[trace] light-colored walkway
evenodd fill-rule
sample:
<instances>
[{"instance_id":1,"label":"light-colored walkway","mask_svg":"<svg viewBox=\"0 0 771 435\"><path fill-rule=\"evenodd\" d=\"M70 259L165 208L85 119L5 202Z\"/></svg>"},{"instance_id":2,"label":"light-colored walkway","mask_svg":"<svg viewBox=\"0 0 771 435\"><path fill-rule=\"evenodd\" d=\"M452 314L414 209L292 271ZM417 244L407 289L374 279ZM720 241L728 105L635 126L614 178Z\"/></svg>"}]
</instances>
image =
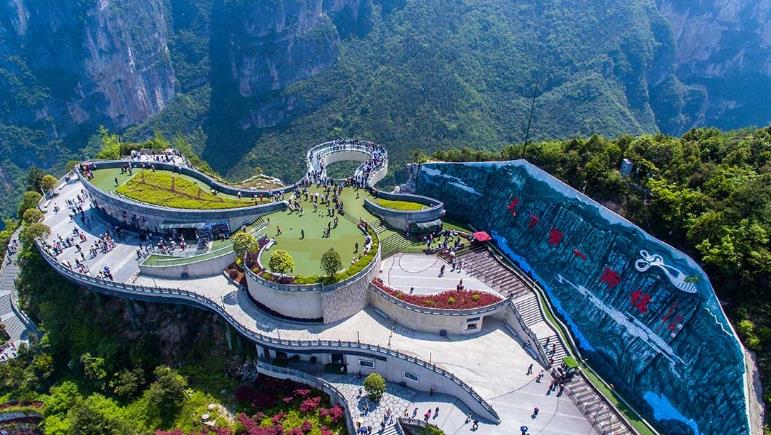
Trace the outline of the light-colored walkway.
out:
<instances>
[{"instance_id":1,"label":"light-colored walkway","mask_svg":"<svg viewBox=\"0 0 771 435\"><path fill-rule=\"evenodd\" d=\"M227 313L254 332L281 339L328 340L347 340L389 347L434 363L466 382L480 395L491 403L501 418L501 424L480 427L480 431L486 433L510 433L524 423L533 429L530 433L566 433L581 434L592 433L593 429L577 408L566 397L546 396L548 382L537 384L533 380L539 369L538 364L522 347L520 342L498 321L489 319L481 332L473 336L447 337L410 330L399 326L368 308L345 320L330 325L297 323L276 319L259 310L250 300L246 291L229 282L223 274L205 278L184 280L154 279L139 275L136 260L137 240L132 238L117 241L116 247L107 253L85 261L93 275L106 265L110 267L116 281L169 288L179 288L194 292L222 305ZM72 227L77 227L88 234L86 247L107 228L85 204L87 211L93 218L91 228L85 227L79 219L71 220L65 207L65 199L73 199L81 190L80 182L75 181L64 186L55 202L64 210L53 214L53 203L46 214L44 223L52 228L51 244L59 233L64 236L72 233ZM461 425L464 416L452 414L447 408L448 419L440 423L447 426L447 433L467 432ZM58 257L59 261L68 259L74 264L75 248L69 248ZM530 415L534 406L540 407L540 416L532 421ZM529 364L534 364L534 375L526 375ZM402 399L412 401L415 397L404 393ZM471 288L471 279L466 288Z\"/></svg>"},{"instance_id":2,"label":"light-colored walkway","mask_svg":"<svg viewBox=\"0 0 771 435\"><path fill-rule=\"evenodd\" d=\"M18 307L18 295L16 294L15 281L18 276L19 270L16 260L18 251L14 252L10 248L6 253L3 263L0 269L0 320L4 326L6 332L10 337L7 343L0 348L0 362L16 356L19 344L28 343L32 335L38 333L37 328L31 321ZM11 245L17 244L20 250L18 239L19 230L17 230L11 240Z\"/></svg>"},{"instance_id":3,"label":"light-colored walkway","mask_svg":"<svg viewBox=\"0 0 771 435\"><path fill-rule=\"evenodd\" d=\"M433 294L455 289L461 279L464 287L469 290L479 290L500 295L499 293L477 278L460 269L452 270L452 265L440 257L433 255L402 253L398 253L387 258L382 261L380 277L387 286L407 292L414 287L414 294ZM444 274L440 273L443 265L445 269Z\"/></svg>"}]
</instances>

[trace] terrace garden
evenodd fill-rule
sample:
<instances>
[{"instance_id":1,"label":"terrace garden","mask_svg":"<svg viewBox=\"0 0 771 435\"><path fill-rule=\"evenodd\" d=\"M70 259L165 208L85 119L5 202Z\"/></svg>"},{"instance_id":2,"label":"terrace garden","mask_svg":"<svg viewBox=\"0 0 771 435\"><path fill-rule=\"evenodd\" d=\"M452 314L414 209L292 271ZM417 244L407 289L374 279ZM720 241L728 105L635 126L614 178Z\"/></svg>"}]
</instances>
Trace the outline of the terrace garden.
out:
<instances>
[{"instance_id":1,"label":"terrace garden","mask_svg":"<svg viewBox=\"0 0 771 435\"><path fill-rule=\"evenodd\" d=\"M501 301L502 298L494 294L476 290L450 290L435 294L423 295L412 295L393 289L381 284L377 286L387 293L404 302L422 307L444 309L473 309L487 306Z\"/></svg>"},{"instance_id":2,"label":"terrace garden","mask_svg":"<svg viewBox=\"0 0 771 435\"><path fill-rule=\"evenodd\" d=\"M181 209L228 209L246 207L268 202L268 199L243 198L214 191L204 183L186 175L162 170L153 171L144 169L135 170L133 175L121 174L119 170L111 169L99 169L94 172L93 184L103 190L113 190L125 197L146 203Z\"/></svg>"},{"instance_id":3,"label":"terrace garden","mask_svg":"<svg viewBox=\"0 0 771 435\"><path fill-rule=\"evenodd\" d=\"M428 208L426 205L414 202L409 201L395 200L390 200L381 198L377 198L375 203L380 206L388 209L404 211L419 211Z\"/></svg>"}]
</instances>

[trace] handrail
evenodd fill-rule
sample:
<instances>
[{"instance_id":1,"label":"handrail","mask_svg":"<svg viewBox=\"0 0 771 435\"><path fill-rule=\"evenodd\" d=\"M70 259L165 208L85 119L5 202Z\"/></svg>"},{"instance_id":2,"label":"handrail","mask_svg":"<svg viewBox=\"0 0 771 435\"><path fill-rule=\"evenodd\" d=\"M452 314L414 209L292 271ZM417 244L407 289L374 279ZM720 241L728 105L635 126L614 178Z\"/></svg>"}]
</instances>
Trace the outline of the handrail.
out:
<instances>
[{"instance_id":1,"label":"handrail","mask_svg":"<svg viewBox=\"0 0 771 435\"><path fill-rule=\"evenodd\" d=\"M477 402L497 422L501 422L497 412L470 386L453 374L434 364L390 348L358 342L338 340L290 340L267 336L251 330L226 311L224 305L205 296L188 290L159 287L149 287L112 281L83 274L65 267L58 262L45 248L41 246L40 241L36 241L37 247L46 261L60 273L78 282L120 292L144 294L153 297L160 297L167 296L187 300L191 300L219 314L241 334L257 342L289 347L307 347L337 350L342 348L347 349L359 349L393 357L416 364L443 376L459 386Z\"/></svg>"},{"instance_id":2,"label":"handrail","mask_svg":"<svg viewBox=\"0 0 771 435\"><path fill-rule=\"evenodd\" d=\"M392 295L385 290L386 286L376 279L371 282L370 288L374 288L374 293L392 303L408 310L424 314L434 315L455 316L459 316L478 315L493 312L511 303L511 296L491 304L476 308L458 309L436 308L425 307L418 305L406 302Z\"/></svg>"}]
</instances>

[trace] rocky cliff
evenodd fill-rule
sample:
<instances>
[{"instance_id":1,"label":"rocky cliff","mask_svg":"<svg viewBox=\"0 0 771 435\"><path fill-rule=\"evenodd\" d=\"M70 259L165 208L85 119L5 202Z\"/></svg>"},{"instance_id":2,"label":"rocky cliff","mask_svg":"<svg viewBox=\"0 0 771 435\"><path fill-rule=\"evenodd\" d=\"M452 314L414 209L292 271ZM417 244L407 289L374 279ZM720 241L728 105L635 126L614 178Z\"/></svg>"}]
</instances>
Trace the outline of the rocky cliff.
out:
<instances>
[{"instance_id":1,"label":"rocky cliff","mask_svg":"<svg viewBox=\"0 0 771 435\"><path fill-rule=\"evenodd\" d=\"M771 0L705 0L686 2L674 0L657 0L658 8L669 24L675 48L673 63L676 80L665 84L666 92L660 97L677 99L680 111L677 120L670 124L665 121L660 127L666 131L681 132L694 126L713 125L724 128L735 128L747 125L764 125L769 122L771 79Z\"/></svg>"},{"instance_id":2,"label":"rocky cliff","mask_svg":"<svg viewBox=\"0 0 771 435\"><path fill-rule=\"evenodd\" d=\"M745 371L742 348L719 304L707 276L691 258L660 241L524 160L503 163L451 164L434 163L422 165L415 181L416 192L443 200L449 213L463 211L463 218L492 234L495 242L507 256L540 282L558 313L571 330L583 354L601 374L629 399L665 433L679 434L724 433L749 433Z\"/></svg>"}]
</instances>

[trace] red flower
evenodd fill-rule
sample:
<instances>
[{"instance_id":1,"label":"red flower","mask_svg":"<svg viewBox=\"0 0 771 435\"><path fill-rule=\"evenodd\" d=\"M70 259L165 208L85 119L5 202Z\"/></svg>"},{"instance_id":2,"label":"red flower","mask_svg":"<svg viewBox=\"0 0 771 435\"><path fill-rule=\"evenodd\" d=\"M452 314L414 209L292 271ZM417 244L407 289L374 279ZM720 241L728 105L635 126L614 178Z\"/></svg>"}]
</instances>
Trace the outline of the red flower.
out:
<instances>
[{"instance_id":1,"label":"red flower","mask_svg":"<svg viewBox=\"0 0 771 435\"><path fill-rule=\"evenodd\" d=\"M319 406L321 401L321 397L315 397L304 400L301 404L299 408L301 412L311 412L316 410Z\"/></svg>"},{"instance_id":2,"label":"red flower","mask_svg":"<svg viewBox=\"0 0 771 435\"><path fill-rule=\"evenodd\" d=\"M297 388L299 389L295 389L293 393L298 396L303 397L304 397L311 393L311 390L309 389Z\"/></svg>"}]
</instances>

